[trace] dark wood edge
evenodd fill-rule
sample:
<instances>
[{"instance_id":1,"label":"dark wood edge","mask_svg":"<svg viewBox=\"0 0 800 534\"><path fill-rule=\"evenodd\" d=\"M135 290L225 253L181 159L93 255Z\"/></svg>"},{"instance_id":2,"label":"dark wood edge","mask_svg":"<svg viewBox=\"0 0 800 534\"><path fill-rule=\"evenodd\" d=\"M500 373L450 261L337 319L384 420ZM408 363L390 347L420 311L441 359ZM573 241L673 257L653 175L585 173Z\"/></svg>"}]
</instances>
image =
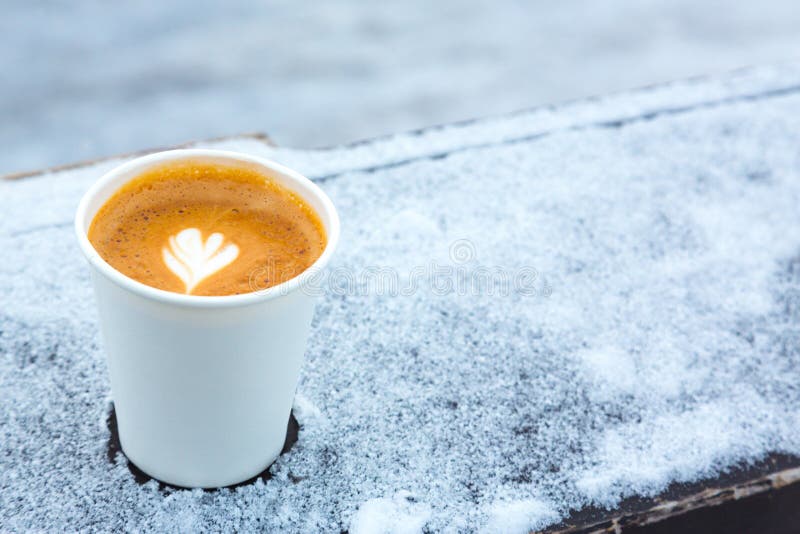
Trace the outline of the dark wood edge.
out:
<instances>
[{"instance_id":1,"label":"dark wood edge","mask_svg":"<svg viewBox=\"0 0 800 534\"><path fill-rule=\"evenodd\" d=\"M107 156L66 164L59 165L37 170L17 172L0 176L0 180L14 180L32 177L62 171L86 167L102 162L114 159L127 158L131 158L165 150L187 148L203 143L230 141L240 139L248 139L260 141L270 146L276 146L267 134L259 132L253 132L236 135L225 136L197 141L192 141L170 146L144 149L132 152Z\"/></svg>"},{"instance_id":2,"label":"dark wood edge","mask_svg":"<svg viewBox=\"0 0 800 534\"><path fill-rule=\"evenodd\" d=\"M797 485L794 489L800 489L800 466L774 472L764 476L725 487L709 488L679 499L661 502L643 511L617 515L589 525L581 525L542 531L551 534L617 534L631 528L642 527L678 517L696 510L711 508Z\"/></svg>"}]
</instances>

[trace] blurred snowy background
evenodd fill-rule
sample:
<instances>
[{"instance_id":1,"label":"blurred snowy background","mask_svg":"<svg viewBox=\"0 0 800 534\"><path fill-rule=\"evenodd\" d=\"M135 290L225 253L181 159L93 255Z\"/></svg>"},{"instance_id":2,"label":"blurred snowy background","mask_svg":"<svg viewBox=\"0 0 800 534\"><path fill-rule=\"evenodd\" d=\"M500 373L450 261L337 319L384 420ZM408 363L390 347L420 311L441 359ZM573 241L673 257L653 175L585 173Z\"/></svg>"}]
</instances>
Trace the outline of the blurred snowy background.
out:
<instances>
[{"instance_id":1,"label":"blurred snowy background","mask_svg":"<svg viewBox=\"0 0 800 534\"><path fill-rule=\"evenodd\" d=\"M283 146L310 147L342 143L366 137L455 120L499 113L700 74L711 74L750 64L785 60L800 57L800 11L796 0L764 0L759 2L678 0L444 1L411 0L376 2L341 0L327 2L177 1L140 3L88 1L54 2L3 0L0 27L0 174L185 141L262 130Z\"/></svg>"}]
</instances>

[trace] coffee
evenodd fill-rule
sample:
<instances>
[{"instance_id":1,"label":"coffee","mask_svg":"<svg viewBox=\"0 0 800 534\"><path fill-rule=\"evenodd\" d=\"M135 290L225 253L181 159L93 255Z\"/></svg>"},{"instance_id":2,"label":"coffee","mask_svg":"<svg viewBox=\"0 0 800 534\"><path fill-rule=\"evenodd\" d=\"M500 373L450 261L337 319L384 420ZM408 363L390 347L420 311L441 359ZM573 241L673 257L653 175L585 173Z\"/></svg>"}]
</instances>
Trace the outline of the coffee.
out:
<instances>
[{"instance_id":1,"label":"coffee","mask_svg":"<svg viewBox=\"0 0 800 534\"><path fill-rule=\"evenodd\" d=\"M174 162L150 169L126 184L103 205L92 220L88 233L89 241L103 259L122 274L150 286L169 291L194 295L229 295L245 293L277 285L300 274L318 259L326 245L325 231L317 213L298 195L279 184L256 168L245 164L224 164L198 160Z\"/></svg>"}]
</instances>

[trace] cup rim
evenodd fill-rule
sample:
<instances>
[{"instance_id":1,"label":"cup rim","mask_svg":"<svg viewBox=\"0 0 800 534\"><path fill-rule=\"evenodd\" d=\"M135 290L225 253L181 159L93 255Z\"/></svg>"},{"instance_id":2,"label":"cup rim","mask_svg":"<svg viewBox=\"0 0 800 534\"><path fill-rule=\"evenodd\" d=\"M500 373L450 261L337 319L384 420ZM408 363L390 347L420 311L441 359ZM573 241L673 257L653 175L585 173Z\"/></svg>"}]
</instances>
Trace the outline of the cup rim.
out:
<instances>
[{"instance_id":1,"label":"cup rim","mask_svg":"<svg viewBox=\"0 0 800 534\"><path fill-rule=\"evenodd\" d=\"M111 169L94 182L84 194L78 206L74 221L74 227L80 248L91 265L107 278L128 291L147 299L178 306L198 308L222 308L255 304L289 294L311 279L327 265L338 243L340 231L340 221L333 203L317 184L298 172L266 158L238 152L213 149L177 149L157 152L129 160ZM92 201L107 185L123 174L141 168L142 171L156 163L194 158L209 157L256 164L282 175L289 183L283 185L306 200L310 194L320 203L321 218L329 223L326 227L327 243L320 257L300 274L280 284L264 289L236 295L210 296L187 295L156 288L130 278L114 268L102 258L88 239L88 231L91 220L87 223L86 216ZM291 183L299 184L306 192L298 191ZM116 187L115 192L130 181L132 177Z\"/></svg>"}]
</instances>

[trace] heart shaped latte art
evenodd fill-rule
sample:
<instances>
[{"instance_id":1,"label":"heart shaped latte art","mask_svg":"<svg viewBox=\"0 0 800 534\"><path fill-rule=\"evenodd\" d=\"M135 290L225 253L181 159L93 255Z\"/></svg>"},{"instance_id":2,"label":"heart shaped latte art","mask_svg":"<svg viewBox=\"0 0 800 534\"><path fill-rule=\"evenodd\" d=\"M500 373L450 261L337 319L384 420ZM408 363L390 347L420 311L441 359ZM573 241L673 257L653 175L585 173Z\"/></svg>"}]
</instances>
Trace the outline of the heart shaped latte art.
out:
<instances>
[{"instance_id":1,"label":"heart shaped latte art","mask_svg":"<svg viewBox=\"0 0 800 534\"><path fill-rule=\"evenodd\" d=\"M190 294L195 287L206 278L216 273L231 263L238 257L239 251L238 247L232 243L224 244L225 238L221 233L212 233L204 243L200 230L193 228L188 228L169 238L168 245L163 248L163 259L167 267L185 283L185 294Z\"/></svg>"}]
</instances>

